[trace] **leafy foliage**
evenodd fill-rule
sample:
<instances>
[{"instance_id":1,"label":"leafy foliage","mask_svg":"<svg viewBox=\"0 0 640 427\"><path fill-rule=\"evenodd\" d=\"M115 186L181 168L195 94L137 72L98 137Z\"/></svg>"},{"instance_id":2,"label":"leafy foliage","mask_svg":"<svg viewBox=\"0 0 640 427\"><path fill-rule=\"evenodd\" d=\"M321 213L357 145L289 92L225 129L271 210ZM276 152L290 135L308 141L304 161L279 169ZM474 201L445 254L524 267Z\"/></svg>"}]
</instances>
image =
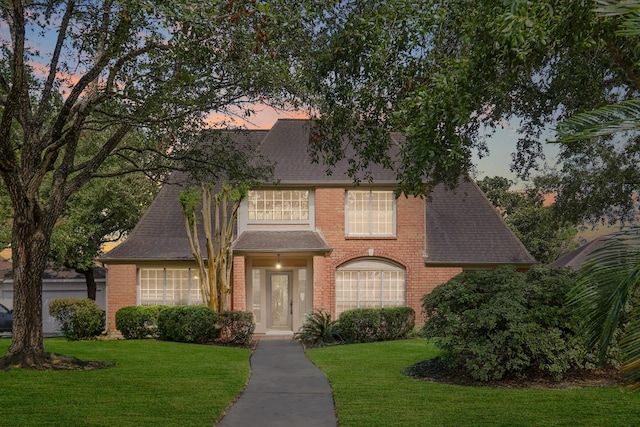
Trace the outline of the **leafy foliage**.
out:
<instances>
[{"instance_id":1,"label":"leafy foliage","mask_svg":"<svg viewBox=\"0 0 640 427\"><path fill-rule=\"evenodd\" d=\"M223 311L219 313L218 319L218 323L220 327L220 335L216 342L233 345L246 346L251 344L255 327L255 323L253 313L237 311Z\"/></svg>"},{"instance_id":2,"label":"leafy foliage","mask_svg":"<svg viewBox=\"0 0 640 427\"><path fill-rule=\"evenodd\" d=\"M154 306L129 306L120 308L115 315L115 321L116 327L122 334L125 339L137 339L158 338L158 317L161 311L168 306L156 305Z\"/></svg>"},{"instance_id":3,"label":"leafy foliage","mask_svg":"<svg viewBox=\"0 0 640 427\"><path fill-rule=\"evenodd\" d=\"M343 341L340 328L338 322L331 319L330 313L324 309L317 309L310 313L307 313L305 321L298 332L294 333L294 338L306 345L317 346L321 346Z\"/></svg>"},{"instance_id":4,"label":"leafy foliage","mask_svg":"<svg viewBox=\"0 0 640 427\"><path fill-rule=\"evenodd\" d=\"M536 373L542 373L560 380L570 369L594 368L595 357L583 344L578 335L578 317L565 306L565 296L575 282L574 273L568 269L544 266L534 266L527 274L517 273L513 267L502 267L493 271L466 272L435 288L433 292L423 297L423 307L427 320L423 328L427 336L434 339L436 343L444 352L443 358L452 366L459 366L476 379L485 381L510 377L524 377Z\"/></svg>"},{"instance_id":5,"label":"leafy foliage","mask_svg":"<svg viewBox=\"0 0 640 427\"><path fill-rule=\"evenodd\" d=\"M239 207L243 199L247 196L251 183L256 183L260 177L264 179L268 177L263 167L256 167L246 166L247 170L253 171L254 175L251 180L233 183L224 182L216 185L211 182L201 182L199 189L191 188L181 192L179 200L182 207L182 212L190 248L198 266L201 279L200 284L204 303L218 312L224 311L228 307L231 287L233 232ZM206 252L206 257L201 248L199 233L199 225L200 221L204 232ZM201 206L201 216L197 215L197 206Z\"/></svg>"},{"instance_id":6,"label":"leafy foliage","mask_svg":"<svg viewBox=\"0 0 640 427\"><path fill-rule=\"evenodd\" d=\"M250 103L262 101L281 106L291 99L300 78L290 73L295 62L291 53L306 45L307 33L302 30L301 9L280 1L264 3L245 0L222 2L197 2L144 0L83 2L46 0L42 2L17 1L0 3L2 59L0 66L0 172L9 196L13 214L11 247L15 268L25 273L15 276L14 335L7 357L27 366L38 367L45 359L42 338L41 280L49 252L53 230L72 195L93 179L119 176L138 171L151 176L161 176L168 170L198 168L209 176L242 175L243 165L259 163L259 156L244 157L248 162L227 162L232 146L217 150L213 144L202 144L202 130L207 127L228 124L229 118L253 115Z\"/></svg>"},{"instance_id":7,"label":"leafy foliage","mask_svg":"<svg viewBox=\"0 0 640 427\"><path fill-rule=\"evenodd\" d=\"M69 340L79 340L83 339L94 338L100 335L104 332L106 323L106 315L105 311L99 308L95 301L87 299L69 298L51 300L49 304L49 312L60 324L63 335Z\"/></svg>"},{"instance_id":8,"label":"leafy foliage","mask_svg":"<svg viewBox=\"0 0 640 427\"><path fill-rule=\"evenodd\" d=\"M340 315L338 320L344 339L349 342L366 342L385 341L405 338L408 334L412 332L415 326L415 311L410 307L391 307L389 308L363 308L344 311Z\"/></svg>"},{"instance_id":9,"label":"leafy foliage","mask_svg":"<svg viewBox=\"0 0 640 427\"><path fill-rule=\"evenodd\" d=\"M545 166L542 145L549 129L566 118L616 100L633 99L640 89L637 67L639 56L637 35L628 38L629 26L616 16L600 16L591 0L515 1L475 0L455 0L416 2L405 0L335 3L318 26L319 51L310 81L320 94L318 136L312 146L317 158L331 164L347 158L356 177L364 180L369 162L392 164L405 194L425 193L437 182L456 183L460 175L470 172L472 155L487 155L486 138L509 120L518 130L513 167L523 177ZM586 218L594 222L632 217L638 211L630 200L638 200L638 139L632 137L600 142L597 146L581 143L561 143L562 168L558 171L556 185L563 213L571 220ZM393 140L385 131L402 131L406 137ZM624 2L625 7L636 2Z\"/></svg>"},{"instance_id":10,"label":"leafy foliage","mask_svg":"<svg viewBox=\"0 0 640 427\"><path fill-rule=\"evenodd\" d=\"M633 390L640 389L640 308L638 293L640 278L640 252L638 248L640 233L639 228L632 228L608 237L603 248L595 252L592 259L582 271L581 278L571 294L572 301L584 320L583 327L589 343L597 344L601 362L622 321L629 323L624 325L621 347L625 370ZM637 166L640 159L639 147L640 135L640 101L637 84L634 90L627 91L627 96L617 97L602 107L576 115L566 120L558 126L560 141L570 146L584 146L586 151L601 153L601 167L607 172L598 180L585 180L583 175L576 178L586 181L561 196L575 199L588 212L591 192L596 192L600 210L606 211L609 219L635 220L639 198L638 184L640 180L640 173ZM616 19L620 24L617 34L625 39L628 45L637 47L640 30L640 1L619 2L608 0L600 0L596 12L602 16ZM634 78L637 74L638 64L637 59L627 70Z\"/></svg>"},{"instance_id":11,"label":"leafy foliage","mask_svg":"<svg viewBox=\"0 0 640 427\"><path fill-rule=\"evenodd\" d=\"M510 191L512 182L506 178L495 176L497 177L487 177L477 182L479 186L498 210L507 224L514 232L534 258L541 263L548 263L555 260L565 253L577 248L578 244L574 239L577 234L577 227L560 217L553 207L544 205L545 190L539 184L542 178L537 178L533 180L534 185L523 191Z\"/></svg>"},{"instance_id":12,"label":"leafy foliage","mask_svg":"<svg viewBox=\"0 0 640 427\"><path fill-rule=\"evenodd\" d=\"M62 217L54 229L52 236L50 255L56 266L70 268L85 275L87 279L88 295L89 299L95 299L95 284L92 272L96 268L95 259L103 253L105 244L118 241L128 234L134 227L159 190L158 183L141 173L136 173L117 177L92 180L70 198Z\"/></svg>"},{"instance_id":13,"label":"leafy foliage","mask_svg":"<svg viewBox=\"0 0 640 427\"><path fill-rule=\"evenodd\" d=\"M219 326L217 325L218 315L213 309L205 306L176 306L166 308L160 311L158 318L158 334L160 340L190 343L200 343L211 342L219 336L220 332Z\"/></svg>"},{"instance_id":14,"label":"leafy foliage","mask_svg":"<svg viewBox=\"0 0 640 427\"><path fill-rule=\"evenodd\" d=\"M597 345L599 360L603 362L607 354L607 349L619 339L623 366L633 390L640 390L640 227L633 227L608 235L603 247L593 252L590 259L580 272L579 279L569 295L572 306L581 321L581 331L586 338L588 345Z\"/></svg>"}]
</instances>

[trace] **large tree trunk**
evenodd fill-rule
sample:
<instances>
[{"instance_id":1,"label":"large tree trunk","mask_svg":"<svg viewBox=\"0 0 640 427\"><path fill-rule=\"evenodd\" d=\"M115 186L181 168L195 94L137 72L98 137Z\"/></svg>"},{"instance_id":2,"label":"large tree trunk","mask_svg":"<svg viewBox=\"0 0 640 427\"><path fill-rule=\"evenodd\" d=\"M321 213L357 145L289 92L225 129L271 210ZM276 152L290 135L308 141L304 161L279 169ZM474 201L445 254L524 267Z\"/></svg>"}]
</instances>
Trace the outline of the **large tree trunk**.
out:
<instances>
[{"instance_id":1,"label":"large tree trunk","mask_svg":"<svg viewBox=\"0 0 640 427\"><path fill-rule=\"evenodd\" d=\"M94 269L91 268L87 269L75 269L76 272L84 275L86 283L87 289L87 298L94 301L96 300L97 288L94 273Z\"/></svg>"},{"instance_id":2,"label":"large tree trunk","mask_svg":"<svg viewBox=\"0 0 640 427\"><path fill-rule=\"evenodd\" d=\"M31 222L15 215L13 228L12 249L14 288L14 319L12 343L4 359L0 359L0 365L9 366L19 366L31 368L42 368L47 366L48 357L44 350L42 320L42 278L46 263L49 246L47 235L37 221Z\"/></svg>"}]
</instances>

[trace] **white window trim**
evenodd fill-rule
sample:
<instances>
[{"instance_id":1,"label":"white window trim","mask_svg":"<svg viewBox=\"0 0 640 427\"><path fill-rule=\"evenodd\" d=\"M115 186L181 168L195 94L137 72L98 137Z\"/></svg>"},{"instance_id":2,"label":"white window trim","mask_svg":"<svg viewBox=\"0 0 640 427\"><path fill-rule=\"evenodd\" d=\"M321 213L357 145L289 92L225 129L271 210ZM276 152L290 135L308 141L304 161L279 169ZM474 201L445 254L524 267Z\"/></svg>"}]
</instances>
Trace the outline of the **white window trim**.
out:
<instances>
[{"instance_id":1,"label":"white window trim","mask_svg":"<svg viewBox=\"0 0 640 427\"><path fill-rule=\"evenodd\" d=\"M249 204L248 197L243 199L238 210L238 220L237 224L238 230L238 235L245 231L252 230L273 230L273 227L283 228L308 229L315 229L315 194L312 189L304 188L283 188L276 191L306 191L308 195L309 212L308 219L304 220L249 220ZM272 191L269 189L255 190L258 191Z\"/></svg>"},{"instance_id":2,"label":"white window trim","mask_svg":"<svg viewBox=\"0 0 640 427\"><path fill-rule=\"evenodd\" d=\"M397 233L397 200L394 196L392 199L393 212L392 213L392 229L391 233L383 234L374 234L372 231L373 226L372 219L372 208L373 200L372 193L375 191L388 192L393 194L393 191L381 189L372 189L368 190L346 190L345 195L345 233L347 237L396 237ZM369 227L369 233L364 234L356 233L351 233L349 225L349 192L369 192L369 219L368 223Z\"/></svg>"},{"instance_id":3,"label":"white window trim","mask_svg":"<svg viewBox=\"0 0 640 427\"><path fill-rule=\"evenodd\" d=\"M251 192L266 192L268 191L276 193L282 193L286 191L307 192L307 218L293 219L249 219L249 204L247 203L247 216L248 222L252 224L257 223L298 223L302 224L309 223L311 214L311 202L310 204L311 193L309 190L299 189L263 189L259 190L251 190ZM247 197L247 201L248 203L250 197Z\"/></svg>"},{"instance_id":4,"label":"white window trim","mask_svg":"<svg viewBox=\"0 0 640 427\"><path fill-rule=\"evenodd\" d=\"M192 272L196 271L196 269L190 268L182 268L152 267L146 267L142 268L138 268L137 275L137 305L143 305L142 296L142 270L162 270L162 302L157 304L170 305L175 305L174 300L168 302L167 297L167 270L187 270L188 276L188 294L187 305L202 305L203 303L199 284L195 286L192 279L193 275ZM194 286L197 287L199 298L192 300L191 297L191 293Z\"/></svg>"},{"instance_id":5,"label":"white window trim","mask_svg":"<svg viewBox=\"0 0 640 427\"><path fill-rule=\"evenodd\" d=\"M357 296L357 300L338 300L338 291L336 288L336 312L338 315L341 311L338 306L339 303L344 302L355 303L357 308L360 308L368 303L375 303L379 302L381 308L388 307L402 306L406 305L407 291L407 284L406 269L394 263L389 262L383 259L369 258L365 258L352 261L337 268L336 273L343 271L358 272ZM361 287L360 276L362 272L381 272L381 281L380 300L362 300L361 297L362 288ZM403 290L403 300L385 300L381 297L384 295L384 272L402 272L405 276L402 284ZM392 303L391 305L384 303Z\"/></svg>"}]
</instances>

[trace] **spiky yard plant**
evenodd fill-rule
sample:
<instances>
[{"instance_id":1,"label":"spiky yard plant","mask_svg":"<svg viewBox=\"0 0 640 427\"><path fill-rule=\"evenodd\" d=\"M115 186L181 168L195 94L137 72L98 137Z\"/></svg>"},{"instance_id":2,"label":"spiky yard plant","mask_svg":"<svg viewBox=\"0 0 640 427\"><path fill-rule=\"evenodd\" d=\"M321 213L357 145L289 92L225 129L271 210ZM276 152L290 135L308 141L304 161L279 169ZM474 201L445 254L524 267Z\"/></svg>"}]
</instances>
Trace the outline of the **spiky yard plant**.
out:
<instances>
[{"instance_id":1,"label":"spiky yard plant","mask_svg":"<svg viewBox=\"0 0 640 427\"><path fill-rule=\"evenodd\" d=\"M330 313L325 309L317 309L312 312L307 314L305 322L302 326L299 331L294 334L295 338L306 346L320 346L342 342L343 340L341 336L338 322L331 319Z\"/></svg>"}]
</instances>

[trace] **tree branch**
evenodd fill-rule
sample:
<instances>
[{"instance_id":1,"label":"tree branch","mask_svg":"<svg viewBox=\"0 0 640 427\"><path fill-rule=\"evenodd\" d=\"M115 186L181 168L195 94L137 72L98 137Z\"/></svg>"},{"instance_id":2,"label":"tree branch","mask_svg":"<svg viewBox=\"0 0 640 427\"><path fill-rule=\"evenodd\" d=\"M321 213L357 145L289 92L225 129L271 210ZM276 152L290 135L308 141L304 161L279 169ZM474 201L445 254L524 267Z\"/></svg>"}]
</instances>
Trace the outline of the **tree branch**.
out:
<instances>
[{"instance_id":1,"label":"tree branch","mask_svg":"<svg viewBox=\"0 0 640 427\"><path fill-rule=\"evenodd\" d=\"M51 99L53 87L58 69L58 65L62 48L67 35L67 30L75 8L75 0L70 0L67 4L65 12L62 18L60 26L58 30L58 35L49 68L49 73L42 91L42 96L39 108L38 107L37 119L40 123L44 120L46 107Z\"/></svg>"}]
</instances>

